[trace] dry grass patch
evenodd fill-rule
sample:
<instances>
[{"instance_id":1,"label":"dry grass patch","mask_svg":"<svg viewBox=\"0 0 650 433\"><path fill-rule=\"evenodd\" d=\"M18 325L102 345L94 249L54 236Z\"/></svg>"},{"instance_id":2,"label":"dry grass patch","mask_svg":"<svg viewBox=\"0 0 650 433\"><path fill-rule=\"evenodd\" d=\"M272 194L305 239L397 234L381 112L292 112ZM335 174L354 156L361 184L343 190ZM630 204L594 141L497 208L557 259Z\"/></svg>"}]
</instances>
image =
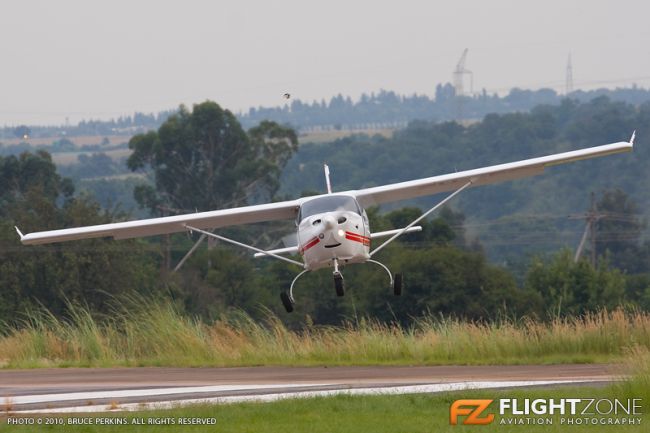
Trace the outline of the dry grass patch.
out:
<instances>
[{"instance_id":1,"label":"dry grass patch","mask_svg":"<svg viewBox=\"0 0 650 433\"><path fill-rule=\"evenodd\" d=\"M119 306L107 318L97 319L85 308L70 305L68 319L59 319L44 310L31 314L21 326L8 329L0 337L0 359L9 367L64 366L115 366L126 365L189 366L301 365L506 364L577 362L608 362L620 360L632 351L650 350L650 314L638 311L605 311L572 318L559 318L546 322L527 319L517 321L473 322L429 316L418 319L409 327L367 319L338 326L307 326L300 330L290 330L280 319L269 312L265 321L258 322L243 313L232 314L229 318L209 324L182 314L170 303L137 303Z\"/></svg>"}]
</instances>

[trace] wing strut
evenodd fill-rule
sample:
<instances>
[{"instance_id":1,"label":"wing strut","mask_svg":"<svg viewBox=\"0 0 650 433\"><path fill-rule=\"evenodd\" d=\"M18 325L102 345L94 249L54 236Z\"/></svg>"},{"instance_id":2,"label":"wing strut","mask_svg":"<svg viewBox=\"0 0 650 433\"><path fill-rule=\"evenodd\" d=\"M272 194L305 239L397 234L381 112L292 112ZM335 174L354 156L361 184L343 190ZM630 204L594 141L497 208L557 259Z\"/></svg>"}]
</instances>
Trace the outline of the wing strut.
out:
<instances>
[{"instance_id":1,"label":"wing strut","mask_svg":"<svg viewBox=\"0 0 650 433\"><path fill-rule=\"evenodd\" d=\"M374 250L370 253L370 257L371 257L397 238L401 235L405 233L413 226L423 219L450 200L455 196L465 189L472 185L473 181L474 180L470 180L443 200L430 209L394 235L389 239Z\"/></svg>"},{"instance_id":2,"label":"wing strut","mask_svg":"<svg viewBox=\"0 0 650 433\"><path fill-rule=\"evenodd\" d=\"M281 260L300 266L302 268L306 267L304 264L299 262L267 251L245 244L239 242L204 230L190 226L186 224L184 227L191 231L195 231L202 234L206 236L212 237L226 242L264 254L275 258Z\"/></svg>"},{"instance_id":3,"label":"wing strut","mask_svg":"<svg viewBox=\"0 0 650 433\"><path fill-rule=\"evenodd\" d=\"M179 262L174 269L173 272L177 272L189 258L199 246L204 239L206 238L206 234L202 234L198 240L186 254Z\"/></svg>"}]
</instances>

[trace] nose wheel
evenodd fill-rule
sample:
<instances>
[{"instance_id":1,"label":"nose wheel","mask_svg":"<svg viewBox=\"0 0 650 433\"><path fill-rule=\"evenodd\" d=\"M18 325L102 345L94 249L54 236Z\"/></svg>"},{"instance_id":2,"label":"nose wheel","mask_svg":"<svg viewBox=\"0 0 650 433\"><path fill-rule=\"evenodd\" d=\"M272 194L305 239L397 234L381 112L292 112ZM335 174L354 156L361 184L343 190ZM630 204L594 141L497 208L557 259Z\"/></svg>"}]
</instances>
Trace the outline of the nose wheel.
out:
<instances>
[{"instance_id":1,"label":"nose wheel","mask_svg":"<svg viewBox=\"0 0 650 433\"><path fill-rule=\"evenodd\" d=\"M334 285L337 296L341 297L344 296L345 291L344 284L344 280L342 275L339 269L339 264L337 259L333 259L333 263L334 269L333 273Z\"/></svg>"}]
</instances>

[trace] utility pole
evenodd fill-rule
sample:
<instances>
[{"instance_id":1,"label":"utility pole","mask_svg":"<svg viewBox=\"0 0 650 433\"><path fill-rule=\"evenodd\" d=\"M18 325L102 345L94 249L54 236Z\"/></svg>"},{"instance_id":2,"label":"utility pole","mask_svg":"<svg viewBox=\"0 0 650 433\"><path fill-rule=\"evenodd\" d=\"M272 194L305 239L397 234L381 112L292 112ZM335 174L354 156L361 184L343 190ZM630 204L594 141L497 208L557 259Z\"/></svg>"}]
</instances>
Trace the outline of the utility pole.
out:
<instances>
[{"instance_id":1,"label":"utility pole","mask_svg":"<svg viewBox=\"0 0 650 433\"><path fill-rule=\"evenodd\" d=\"M464 82L464 75L470 75L470 94L473 94L473 73L465 68L465 64L468 51L469 49L465 48L453 72L453 83L455 91L456 111L456 120L458 121L462 120L463 112Z\"/></svg>"},{"instance_id":2,"label":"utility pole","mask_svg":"<svg viewBox=\"0 0 650 433\"><path fill-rule=\"evenodd\" d=\"M601 228L601 232L599 233L598 223L602 220L617 221L631 223L638 223L638 219L635 216L620 212L615 212L598 209L595 198L595 195L592 191L590 208L586 213L569 215L568 219L581 219L586 221L586 226L574 257L574 262L578 262L584 250L585 244L589 239L590 247L590 259L591 263L595 268L597 257L597 243L609 240L616 240L616 232L607 231L607 228Z\"/></svg>"},{"instance_id":3,"label":"utility pole","mask_svg":"<svg viewBox=\"0 0 650 433\"><path fill-rule=\"evenodd\" d=\"M590 261L592 266L596 267L597 252L596 248L597 236L597 223L601 220L606 218L617 219L626 219L624 215L616 213L608 212L598 211L595 199L595 193L591 191L591 201L589 210L583 214L578 214L570 215L568 219L582 219L586 221L585 231L584 232L574 257L574 262L578 262L583 252L585 244L588 237L590 242Z\"/></svg>"},{"instance_id":4,"label":"utility pole","mask_svg":"<svg viewBox=\"0 0 650 433\"><path fill-rule=\"evenodd\" d=\"M588 237L590 241L591 256L590 259L591 263L595 268L596 260L596 223L606 215L598 212L596 208L595 197L594 192L591 192L591 202L589 210L583 214L576 214L568 216L571 219L582 219L586 221L586 224L584 232L574 257L574 262L578 262L582 254Z\"/></svg>"},{"instance_id":5,"label":"utility pole","mask_svg":"<svg viewBox=\"0 0 650 433\"><path fill-rule=\"evenodd\" d=\"M574 88L573 84L573 80L572 61L571 55L569 52L566 69L565 84L565 96L567 96L571 93L573 92Z\"/></svg>"}]
</instances>

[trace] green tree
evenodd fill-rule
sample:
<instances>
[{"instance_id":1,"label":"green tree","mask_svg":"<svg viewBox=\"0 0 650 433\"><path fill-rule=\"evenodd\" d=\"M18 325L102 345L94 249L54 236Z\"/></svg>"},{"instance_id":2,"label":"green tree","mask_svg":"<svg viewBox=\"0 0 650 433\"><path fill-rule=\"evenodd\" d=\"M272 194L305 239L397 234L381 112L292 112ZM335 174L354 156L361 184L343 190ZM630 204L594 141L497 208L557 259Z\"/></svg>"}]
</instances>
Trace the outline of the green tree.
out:
<instances>
[{"instance_id":1,"label":"green tree","mask_svg":"<svg viewBox=\"0 0 650 433\"><path fill-rule=\"evenodd\" d=\"M606 190L596 205L596 212L603 217L598 220L595 233L596 249L597 256L608 257L614 266L635 273L647 268L647 261L650 257L643 253L640 243L642 231L646 228L640 216L640 211L637 204L621 189Z\"/></svg>"},{"instance_id":2,"label":"green tree","mask_svg":"<svg viewBox=\"0 0 650 433\"><path fill-rule=\"evenodd\" d=\"M355 309L361 316L368 315L387 321L397 320L405 324L409 323L411 318L430 313L448 315L472 319L493 318L501 314L522 315L538 309L538 300L534 293L518 289L513 277L505 270L488 264L482 254L462 250L452 245L444 245L434 242L424 247L413 247L406 243L397 244L388 248L377 259L389 266L393 271L403 273L405 287L401 297L393 296L386 274L381 269L370 264L350 268L349 282L351 297L355 298ZM343 303L351 302L348 298Z\"/></svg>"},{"instance_id":3,"label":"green tree","mask_svg":"<svg viewBox=\"0 0 650 433\"><path fill-rule=\"evenodd\" d=\"M71 183L58 175L49 155L45 151L34 154L25 153L17 157L0 158L0 178L6 187L0 195L0 322L19 319L18 314L34 304L42 304L56 314L64 313L66 300L85 303L97 310L105 310L106 304L112 296L137 292L149 293L156 288L152 264L141 243L134 241L119 242L96 239L68 243L39 246L22 246L12 226L18 225L26 231L34 231L112 222L119 216L101 210L95 201L85 196L74 197Z\"/></svg>"},{"instance_id":4,"label":"green tree","mask_svg":"<svg viewBox=\"0 0 650 433\"><path fill-rule=\"evenodd\" d=\"M223 109L216 103L208 101L194 106L192 112L181 106L178 113L168 118L158 130L134 136L128 144L133 151L127 162L131 170L152 168L155 186L139 186L135 191L135 197L140 204L155 213L161 207L183 210L195 210L203 211L243 205L250 201L271 199L278 188L281 169L297 148L297 138L293 129L270 122L264 122L246 132L231 112Z\"/></svg>"},{"instance_id":5,"label":"green tree","mask_svg":"<svg viewBox=\"0 0 650 433\"><path fill-rule=\"evenodd\" d=\"M66 200L71 198L74 191L74 187L71 181L58 175L56 171L56 167L52 162L51 157L46 151L39 151L35 153L24 153L19 156L9 156L5 158L0 157L0 197L0 217L9 217L14 206L18 203L24 203L27 195L31 195L32 204L36 207L40 201L51 205L59 198ZM44 214L41 224L50 222Z\"/></svg>"},{"instance_id":6,"label":"green tree","mask_svg":"<svg viewBox=\"0 0 650 433\"><path fill-rule=\"evenodd\" d=\"M542 298L549 312L564 314L579 314L589 311L596 311L603 307L611 309L624 303L625 289L625 277L621 271L609 267L607 261L601 261L595 269L586 259L574 263L572 251L565 249L552 257L547 263L538 256L530 265L525 284L526 289L538 293Z\"/></svg>"}]
</instances>

